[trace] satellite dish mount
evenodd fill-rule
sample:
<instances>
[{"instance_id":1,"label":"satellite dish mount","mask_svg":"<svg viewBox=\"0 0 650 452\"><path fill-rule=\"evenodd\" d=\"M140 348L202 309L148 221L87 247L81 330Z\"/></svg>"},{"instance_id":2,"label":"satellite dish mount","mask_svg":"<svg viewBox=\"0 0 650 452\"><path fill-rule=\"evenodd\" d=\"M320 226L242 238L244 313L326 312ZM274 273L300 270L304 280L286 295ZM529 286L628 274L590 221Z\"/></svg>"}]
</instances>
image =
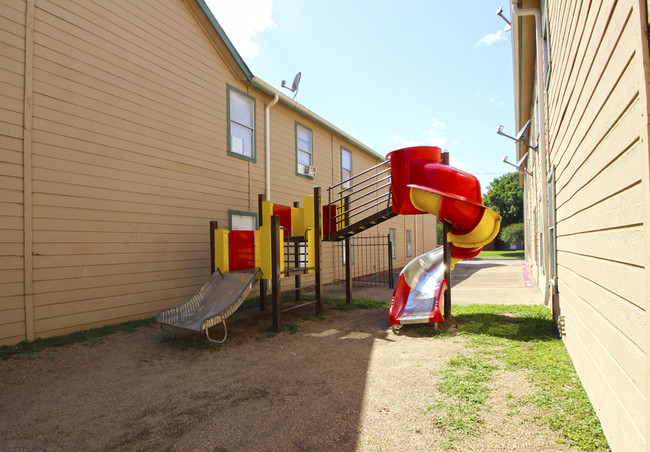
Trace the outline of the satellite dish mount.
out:
<instances>
[{"instance_id":1,"label":"satellite dish mount","mask_svg":"<svg viewBox=\"0 0 650 452\"><path fill-rule=\"evenodd\" d=\"M294 93L293 100L297 96L299 85L301 78L301 72L298 72L294 78L291 88L286 85L286 80L282 80L281 86L286 89L290 90Z\"/></svg>"}]
</instances>

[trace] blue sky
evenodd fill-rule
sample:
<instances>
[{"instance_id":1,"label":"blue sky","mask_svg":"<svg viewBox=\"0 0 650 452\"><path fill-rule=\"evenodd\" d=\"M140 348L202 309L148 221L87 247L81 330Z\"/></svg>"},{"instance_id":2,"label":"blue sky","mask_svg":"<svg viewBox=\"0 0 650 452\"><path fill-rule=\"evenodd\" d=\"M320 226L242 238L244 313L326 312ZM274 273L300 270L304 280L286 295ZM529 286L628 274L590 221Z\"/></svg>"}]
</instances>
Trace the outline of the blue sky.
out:
<instances>
[{"instance_id":1,"label":"blue sky","mask_svg":"<svg viewBox=\"0 0 650 452\"><path fill-rule=\"evenodd\" d=\"M302 75L297 101L382 155L399 148L414 145L436 145L449 150L453 165L477 176L484 191L493 179L514 169L501 161L506 154L514 161L515 147L513 142L495 133L501 123L505 132L514 135L514 117L511 38L496 10L505 0L453 2L437 0L403 0L399 2L383 0L206 0L213 13L255 76L281 90L282 79L290 85L296 73L300 71Z\"/></svg>"}]
</instances>

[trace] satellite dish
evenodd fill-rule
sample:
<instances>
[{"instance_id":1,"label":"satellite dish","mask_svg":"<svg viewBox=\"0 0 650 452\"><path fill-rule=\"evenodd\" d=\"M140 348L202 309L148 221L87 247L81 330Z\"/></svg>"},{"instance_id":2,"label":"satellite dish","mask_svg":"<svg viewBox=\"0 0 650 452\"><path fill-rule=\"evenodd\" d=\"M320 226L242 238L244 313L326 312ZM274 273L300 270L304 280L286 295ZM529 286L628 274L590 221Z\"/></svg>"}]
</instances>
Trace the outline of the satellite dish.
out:
<instances>
[{"instance_id":1,"label":"satellite dish","mask_svg":"<svg viewBox=\"0 0 650 452\"><path fill-rule=\"evenodd\" d=\"M294 78L292 85L290 88L286 85L286 80L282 80L281 86L295 93L293 97L294 98L296 97L299 86L299 85L301 78L301 72L298 72Z\"/></svg>"},{"instance_id":2,"label":"satellite dish","mask_svg":"<svg viewBox=\"0 0 650 452\"><path fill-rule=\"evenodd\" d=\"M516 136L515 142L516 140L517 142L521 140L525 132L530 124L531 120L529 119L527 122L518 133Z\"/></svg>"}]
</instances>

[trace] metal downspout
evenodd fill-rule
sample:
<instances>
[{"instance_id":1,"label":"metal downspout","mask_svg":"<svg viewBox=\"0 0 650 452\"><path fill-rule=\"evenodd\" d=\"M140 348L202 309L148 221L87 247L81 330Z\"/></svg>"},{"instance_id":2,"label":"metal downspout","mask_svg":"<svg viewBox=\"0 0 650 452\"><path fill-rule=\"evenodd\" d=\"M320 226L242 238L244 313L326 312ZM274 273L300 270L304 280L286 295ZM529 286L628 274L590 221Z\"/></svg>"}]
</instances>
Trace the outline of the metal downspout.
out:
<instances>
[{"instance_id":1,"label":"metal downspout","mask_svg":"<svg viewBox=\"0 0 650 452\"><path fill-rule=\"evenodd\" d=\"M270 110L279 100L279 94L276 93L272 101L265 106L265 192L266 200L269 202L271 194L271 178L270 165L271 161L270 146Z\"/></svg>"},{"instance_id":2,"label":"metal downspout","mask_svg":"<svg viewBox=\"0 0 650 452\"><path fill-rule=\"evenodd\" d=\"M541 17L541 11L537 8L520 9L518 5L518 0L512 0L511 7L511 15L513 27L513 37L518 33L518 22L519 17L528 16L534 16L535 20L536 34L536 61L537 69L536 73L537 85L537 98L540 105L539 113L540 131L539 153L541 172L542 204L542 211L543 242L542 246L545 251L543 264L544 274L544 302L548 307L550 294L549 285L550 279L549 270L550 264L549 229L547 165L546 114L546 101L544 84L545 80L543 72L545 65L545 57L543 49L543 41ZM515 60L515 73L520 65L518 53L516 51L512 53ZM518 116L518 109L516 113Z\"/></svg>"}]
</instances>

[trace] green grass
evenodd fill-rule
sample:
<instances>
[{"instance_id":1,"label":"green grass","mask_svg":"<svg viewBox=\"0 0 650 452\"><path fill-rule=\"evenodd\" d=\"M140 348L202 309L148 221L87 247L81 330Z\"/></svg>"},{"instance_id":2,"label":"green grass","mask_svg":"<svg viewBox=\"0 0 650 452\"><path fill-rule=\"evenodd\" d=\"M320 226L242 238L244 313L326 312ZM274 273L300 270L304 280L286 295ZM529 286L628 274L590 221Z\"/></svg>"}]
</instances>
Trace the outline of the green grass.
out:
<instances>
[{"instance_id":1,"label":"green grass","mask_svg":"<svg viewBox=\"0 0 650 452\"><path fill-rule=\"evenodd\" d=\"M170 343L180 347L182 351L183 350L194 349L201 350L206 349L215 350L220 350L222 345L223 344L217 344L210 341L204 336L166 336L162 338L163 343L164 342Z\"/></svg>"},{"instance_id":2,"label":"green grass","mask_svg":"<svg viewBox=\"0 0 650 452\"><path fill-rule=\"evenodd\" d=\"M155 318L149 318L147 319L137 320L115 325L111 325L80 331L68 334L45 339L41 338L31 342L24 341L14 345L8 345L0 346L0 359L5 360L13 356L20 354L33 354L47 348L63 346L78 343L92 344L101 342L101 338L122 331L131 333L136 331L139 327L152 324Z\"/></svg>"},{"instance_id":3,"label":"green grass","mask_svg":"<svg viewBox=\"0 0 650 452\"><path fill-rule=\"evenodd\" d=\"M481 253L473 259L491 259L489 260L496 259L525 259L524 250L514 250L512 251L481 251Z\"/></svg>"},{"instance_id":4,"label":"green grass","mask_svg":"<svg viewBox=\"0 0 650 452\"><path fill-rule=\"evenodd\" d=\"M356 299L352 299L352 303L348 305L344 298L330 297L323 297L324 303L328 304L333 309L343 310L366 309L381 309L390 307L390 302L386 302L373 300Z\"/></svg>"},{"instance_id":5,"label":"green grass","mask_svg":"<svg viewBox=\"0 0 650 452\"><path fill-rule=\"evenodd\" d=\"M580 382L548 309L540 306L470 305L453 307L452 316L458 321L459 333L467 337L468 352L459 355L450 361L447 367L441 371L442 378L438 389L446 395L428 408L438 414L434 422L451 433L445 448L454 448L454 441L465 435L476 435L481 424L481 411L485 409L484 402L493 370L501 366L508 370L527 370L529 382L536 388L535 394L517 402L535 404L544 414L538 421L559 432L572 448L583 451L604 451L609 449L598 419Z\"/></svg>"},{"instance_id":6,"label":"green grass","mask_svg":"<svg viewBox=\"0 0 650 452\"><path fill-rule=\"evenodd\" d=\"M444 400L429 407L430 412L434 410L438 413L434 420L434 424L444 428L450 433L448 441L452 442L460 437L467 435L478 435L483 422L480 414L485 404L489 391L488 382L493 379L493 373L498 367L487 362L479 356L461 354L449 361L449 366L440 372L442 378L438 386L439 390L445 396Z\"/></svg>"}]
</instances>

